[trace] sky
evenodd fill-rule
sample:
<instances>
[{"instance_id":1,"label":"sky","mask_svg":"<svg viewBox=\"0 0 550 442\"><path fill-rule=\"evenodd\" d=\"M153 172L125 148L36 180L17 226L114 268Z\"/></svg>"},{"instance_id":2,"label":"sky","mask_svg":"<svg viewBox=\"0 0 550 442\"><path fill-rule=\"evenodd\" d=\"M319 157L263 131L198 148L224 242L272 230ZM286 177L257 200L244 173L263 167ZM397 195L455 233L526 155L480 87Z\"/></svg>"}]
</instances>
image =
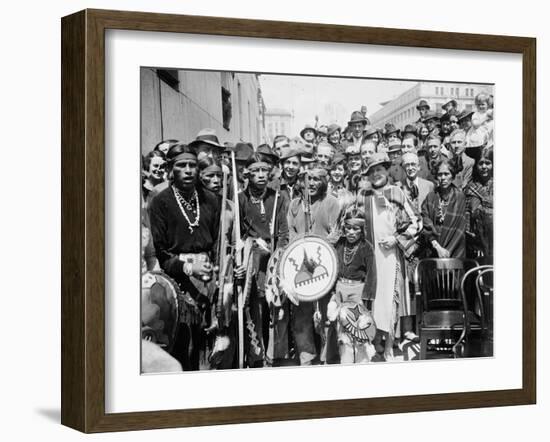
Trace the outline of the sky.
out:
<instances>
[{"instance_id":1,"label":"sky","mask_svg":"<svg viewBox=\"0 0 550 442\"><path fill-rule=\"evenodd\" d=\"M339 78L335 77L317 77L282 75L266 75L262 74L259 78L263 97L266 108L282 108L294 113L293 126L290 133L298 133L305 124L315 125L315 116L319 115L319 124L329 124L335 122L342 126L346 124L353 111L359 110L364 104L367 108L367 115L371 115L381 108L380 103L391 100L415 85L415 81L380 80Z\"/></svg>"}]
</instances>

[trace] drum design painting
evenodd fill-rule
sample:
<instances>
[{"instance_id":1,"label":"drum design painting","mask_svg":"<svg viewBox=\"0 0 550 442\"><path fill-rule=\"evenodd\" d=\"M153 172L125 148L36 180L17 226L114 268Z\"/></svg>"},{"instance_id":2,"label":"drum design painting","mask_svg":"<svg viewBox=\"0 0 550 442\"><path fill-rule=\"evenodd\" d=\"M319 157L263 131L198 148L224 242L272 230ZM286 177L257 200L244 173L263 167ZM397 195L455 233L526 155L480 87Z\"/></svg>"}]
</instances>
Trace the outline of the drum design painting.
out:
<instances>
[{"instance_id":1,"label":"drum design painting","mask_svg":"<svg viewBox=\"0 0 550 442\"><path fill-rule=\"evenodd\" d=\"M328 242L317 236L305 236L294 241L287 247L281 259L280 278L290 285L294 292L295 297L301 302L311 302L317 300L327 294L332 288L336 280L338 269L336 253L334 249Z\"/></svg>"}]
</instances>

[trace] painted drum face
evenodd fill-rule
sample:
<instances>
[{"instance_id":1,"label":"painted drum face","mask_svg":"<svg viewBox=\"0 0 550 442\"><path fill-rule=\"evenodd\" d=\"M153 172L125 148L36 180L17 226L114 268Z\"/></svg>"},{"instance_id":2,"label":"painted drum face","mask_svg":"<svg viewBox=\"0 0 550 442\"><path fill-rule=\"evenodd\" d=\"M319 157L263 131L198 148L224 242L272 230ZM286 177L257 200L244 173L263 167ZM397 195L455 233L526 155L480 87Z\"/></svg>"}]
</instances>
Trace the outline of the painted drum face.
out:
<instances>
[{"instance_id":1,"label":"painted drum face","mask_svg":"<svg viewBox=\"0 0 550 442\"><path fill-rule=\"evenodd\" d=\"M281 259L280 269L281 271L281 278L293 289L295 297L301 302L311 302L319 299L329 293L333 287L337 277L338 269L336 252L330 244L321 238L316 236L305 236L294 241L287 247Z\"/></svg>"}]
</instances>

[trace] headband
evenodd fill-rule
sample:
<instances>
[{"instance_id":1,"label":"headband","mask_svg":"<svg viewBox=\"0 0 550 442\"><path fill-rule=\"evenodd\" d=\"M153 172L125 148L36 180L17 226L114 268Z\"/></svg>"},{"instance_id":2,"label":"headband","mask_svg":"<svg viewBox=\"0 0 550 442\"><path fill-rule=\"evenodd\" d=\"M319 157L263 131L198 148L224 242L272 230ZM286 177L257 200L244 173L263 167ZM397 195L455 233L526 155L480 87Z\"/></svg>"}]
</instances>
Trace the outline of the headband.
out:
<instances>
[{"instance_id":1,"label":"headband","mask_svg":"<svg viewBox=\"0 0 550 442\"><path fill-rule=\"evenodd\" d=\"M174 164L178 161L186 159L187 160L196 160L197 158L195 154L193 153L186 152L182 152L171 159L171 162Z\"/></svg>"},{"instance_id":2,"label":"headband","mask_svg":"<svg viewBox=\"0 0 550 442\"><path fill-rule=\"evenodd\" d=\"M201 173L206 174L206 173L219 172L221 173L222 172L222 168L220 166L213 164L215 165L211 165L202 170Z\"/></svg>"},{"instance_id":3,"label":"headband","mask_svg":"<svg viewBox=\"0 0 550 442\"><path fill-rule=\"evenodd\" d=\"M356 226L360 227L364 225L365 223L365 219L363 218L349 218L344 220L344 224L348 224L352 226Z\"/></svg>"},{"instance_id":4,"label":"headband","mask_svg":"<svg viewBox=\"0 0 550 442\"><path fill-rule=\"evenodd\" d=\"M269 169L273 166L272 165L264 161L259 161L251 163L247 167L247 169L252 172L254 170L250 170L253 169L258 168L263 166L264 167Z\"/></svg>"}]
</instances>

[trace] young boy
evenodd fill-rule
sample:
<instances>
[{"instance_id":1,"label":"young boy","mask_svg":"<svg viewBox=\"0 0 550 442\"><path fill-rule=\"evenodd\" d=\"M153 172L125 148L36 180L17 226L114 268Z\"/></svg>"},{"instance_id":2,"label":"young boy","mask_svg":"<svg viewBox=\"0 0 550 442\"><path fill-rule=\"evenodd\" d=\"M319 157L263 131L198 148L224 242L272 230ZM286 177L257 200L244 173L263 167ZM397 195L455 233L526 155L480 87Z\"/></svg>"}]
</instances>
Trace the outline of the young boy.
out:
<instances>
[{"instance_id":1,"label":"young boy","mask_svg":"<svg viewBox=\"0 0 550 442\"><path fill-rule=\"evenodd\" d=\"M366 305L373 300L376 292L376 273L373 246L364 239L365 215L360 209L352 208L344 215L344 234L335 246L339 262L339 272L335 290L327 308L327 316L330 322L336 321L339 354L341 363L364 363L370 361L375 352L372 342L376 332L376 328L373 318Z\"/></svg>"}]
</instances>

